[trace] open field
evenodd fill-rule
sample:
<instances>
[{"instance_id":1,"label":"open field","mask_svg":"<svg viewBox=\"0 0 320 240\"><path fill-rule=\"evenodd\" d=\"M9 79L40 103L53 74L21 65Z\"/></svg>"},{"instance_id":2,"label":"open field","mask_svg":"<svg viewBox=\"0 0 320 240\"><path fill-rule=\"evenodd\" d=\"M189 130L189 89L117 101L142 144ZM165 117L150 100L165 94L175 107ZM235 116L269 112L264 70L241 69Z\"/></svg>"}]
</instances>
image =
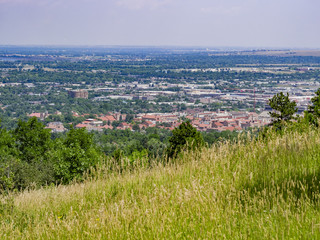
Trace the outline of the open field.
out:
<instances>
[{"instance_id":1,"label":"open field","mask_svg":"<svg viewBox=\"0 0 320 240\"><path fill-rule=\"evenodd\" d=\"M150 169L141 168L131 172L113 173L100 169L93 178L83 183L24 192L1 199L0 212L0 239L249 239L320 239L320 194L319 190L320 170L320 131L309 129L302 133L288 133L281 136L271 135L268 140L250 141L240 141L236 143L223 143L212 148L193 153L187 153L175 163Z\"/></svg>"}]
</instances>

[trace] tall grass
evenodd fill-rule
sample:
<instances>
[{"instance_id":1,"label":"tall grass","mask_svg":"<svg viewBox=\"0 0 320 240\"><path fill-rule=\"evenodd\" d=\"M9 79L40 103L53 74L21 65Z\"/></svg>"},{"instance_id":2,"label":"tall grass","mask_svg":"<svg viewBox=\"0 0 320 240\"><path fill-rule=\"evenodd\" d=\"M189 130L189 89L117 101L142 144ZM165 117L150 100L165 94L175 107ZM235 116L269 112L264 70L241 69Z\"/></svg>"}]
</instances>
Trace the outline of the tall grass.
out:
<instances>
[{"instance_id":1,"label":"tall grass","mask_svg":"<svg viewBox=\"0 0 320 240\"><path fill-rule=\"evenodd\" d=\"M165 166L159 165L149 168L142 164L131 171L110 171L110 166L101 167L92 178L82 183L75 183L69 186L60 186L25 192L1 198L0 207L0 239L198 239L320 239L320 131L310 129L303 133L289 132L281 136L270 133L268 139L239 139L236 143L226 142L194 152L187 152L176 161Z\"/></svg>"}]
</instances>

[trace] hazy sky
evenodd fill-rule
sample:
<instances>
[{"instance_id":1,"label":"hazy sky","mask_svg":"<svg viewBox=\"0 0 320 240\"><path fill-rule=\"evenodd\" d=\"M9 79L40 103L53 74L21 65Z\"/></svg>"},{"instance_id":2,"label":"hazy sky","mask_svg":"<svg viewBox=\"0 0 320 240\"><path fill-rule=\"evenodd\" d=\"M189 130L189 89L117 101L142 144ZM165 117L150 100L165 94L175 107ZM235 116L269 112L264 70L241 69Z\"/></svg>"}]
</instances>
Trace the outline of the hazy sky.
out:
<instances>
[{"instance_id":1,"label":"hazy sky","mask_svg":"<svg viewBox=\"0 0 320 240\"><path fill-rule=\"evenodd\" d=\"M178 46L209 46L276 47L320 48L320 0L314 0L0 0L0 44L67 45L119 45Z\"/></svg>"}]
</instances>

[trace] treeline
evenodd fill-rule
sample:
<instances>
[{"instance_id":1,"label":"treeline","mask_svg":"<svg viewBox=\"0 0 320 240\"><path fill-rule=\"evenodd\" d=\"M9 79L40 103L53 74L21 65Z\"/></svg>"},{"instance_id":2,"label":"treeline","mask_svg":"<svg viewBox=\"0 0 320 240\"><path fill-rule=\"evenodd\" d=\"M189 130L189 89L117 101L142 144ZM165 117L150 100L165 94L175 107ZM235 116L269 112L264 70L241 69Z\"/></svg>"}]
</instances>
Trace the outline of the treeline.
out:
<instances>
[{"instance_id":1,"label":"treeline","mask_svg":"<svg viewBox=\"0 0 320 240\"><path fill-rule=\"evenodd\" d=\"M169 157L175 157L179 152L183 150L185 145L189 142L189 147L200 142L202 147L205 143L209 145L222 139L235 139L238 133L229 131L220 133L218 132L200 133L188 122L182 124L172 132L166 129L154 128L150 128L141 131L119 130L106 130L102 133L96 132L88 133L84 128L80 129L75 129L71 126L68 132L63 134L53 133L34 117L26 121L19 120L17 127L11 130L4 128L0 128L0 191L6 191L15 189L20 190L30 187L36 187L53 184L66 184L74 180L81 181L85 173L89 172L99 164L103 164L110 161L116 165L125 159L131 164L134 165L136 161L144 160L146 164L151 165L154 161L165 163Z\"/></svg>"},{"instance_id":2,"label":"treeline","mask_svg":"<svg viewBox=\"0 0 320 240\"><path fill-rule=\"evenodd\" d=\"M138 152L142 152L146 153L151 160L156 158L163 157L167 153L167 149L170 144L170 139L173 135L172 131L166 129L162 129L157 127L153 127L142 130L137 131L125 130L119 130L105 129L102 133L96 132L94 134L94 138L96 143L100 148L103 153L107 156L114 156L116 152L120 152L122 156L132 157ZM209 132L202 132L200 133L205 143L209 146L219 141L226 140L232 140L237 138L239 133L234 131L228 131L218 132L213 130Z\"/></svg>"}]
</instances>

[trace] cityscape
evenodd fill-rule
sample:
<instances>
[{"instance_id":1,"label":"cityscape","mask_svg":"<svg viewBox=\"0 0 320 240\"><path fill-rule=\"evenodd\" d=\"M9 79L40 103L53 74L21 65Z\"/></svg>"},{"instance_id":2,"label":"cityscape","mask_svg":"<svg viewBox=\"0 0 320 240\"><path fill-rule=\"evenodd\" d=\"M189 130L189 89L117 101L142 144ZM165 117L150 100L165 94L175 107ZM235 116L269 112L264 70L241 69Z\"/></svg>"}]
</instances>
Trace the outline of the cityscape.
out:
<instances>
[{"instance_id":1,"label":"cityscape","mask_svg":"<svg viewBox=\"0 0 320 240\"><path fill-rule=\"evenodd\" d=\"M291 100L297 102L298 114L303 115L320 84L319 77L320 66L312 56L307 57L298 51L269 51L265 52L249 51L217 51L202 50L186 49L181 53L173 49L146 49L144 53L131 49L85 49L76 54L72 50L54 49L44 49L43 51L54 51L54 54L39 54L37 48L33 54L24 54L24 48L19 55L16 49L5 48L0 56L2 60L1 72L2 80L0 84L2 91L2 114L13 119L26 116L35 116L46 122L47 127L54 132L67 131L67 124L74 124L76 128L84 127L90 131L103 131L103 129L129 129L133 131L145 129L149 127L158 127L172 130L187 118L198 131L240 131L250 128L258 128L271 123L269 100L274 94L282 92L289 94ZM18 100L6 95L6 89L15 90L19 98L24 97L25 102L17 104ZM54 121L69 114L78 119L72 122ZM203 60L209 60L204 67L197 67ZM249 55L252 59L246 64L242 63ZM67 107L62 99L66 99L72 104ZM169 65L165 60L173 54L173 56ZM80 70L84 63L91 66ZM277 63L279 57L286 63ZM90 106L87 113L83 105ZM318 51L313 51L310 55L317 55ZM302 59L305 63L294 63ZM186 58L185 65L180 61ZM24 110L16 111L23 106ZM287 56L294 56L293 60ZM69 81L61 80L65 78ZM10 111L13 107L15 111ZM36 80L32 81L33 76Z\"/></svg>"}]
</instances>

